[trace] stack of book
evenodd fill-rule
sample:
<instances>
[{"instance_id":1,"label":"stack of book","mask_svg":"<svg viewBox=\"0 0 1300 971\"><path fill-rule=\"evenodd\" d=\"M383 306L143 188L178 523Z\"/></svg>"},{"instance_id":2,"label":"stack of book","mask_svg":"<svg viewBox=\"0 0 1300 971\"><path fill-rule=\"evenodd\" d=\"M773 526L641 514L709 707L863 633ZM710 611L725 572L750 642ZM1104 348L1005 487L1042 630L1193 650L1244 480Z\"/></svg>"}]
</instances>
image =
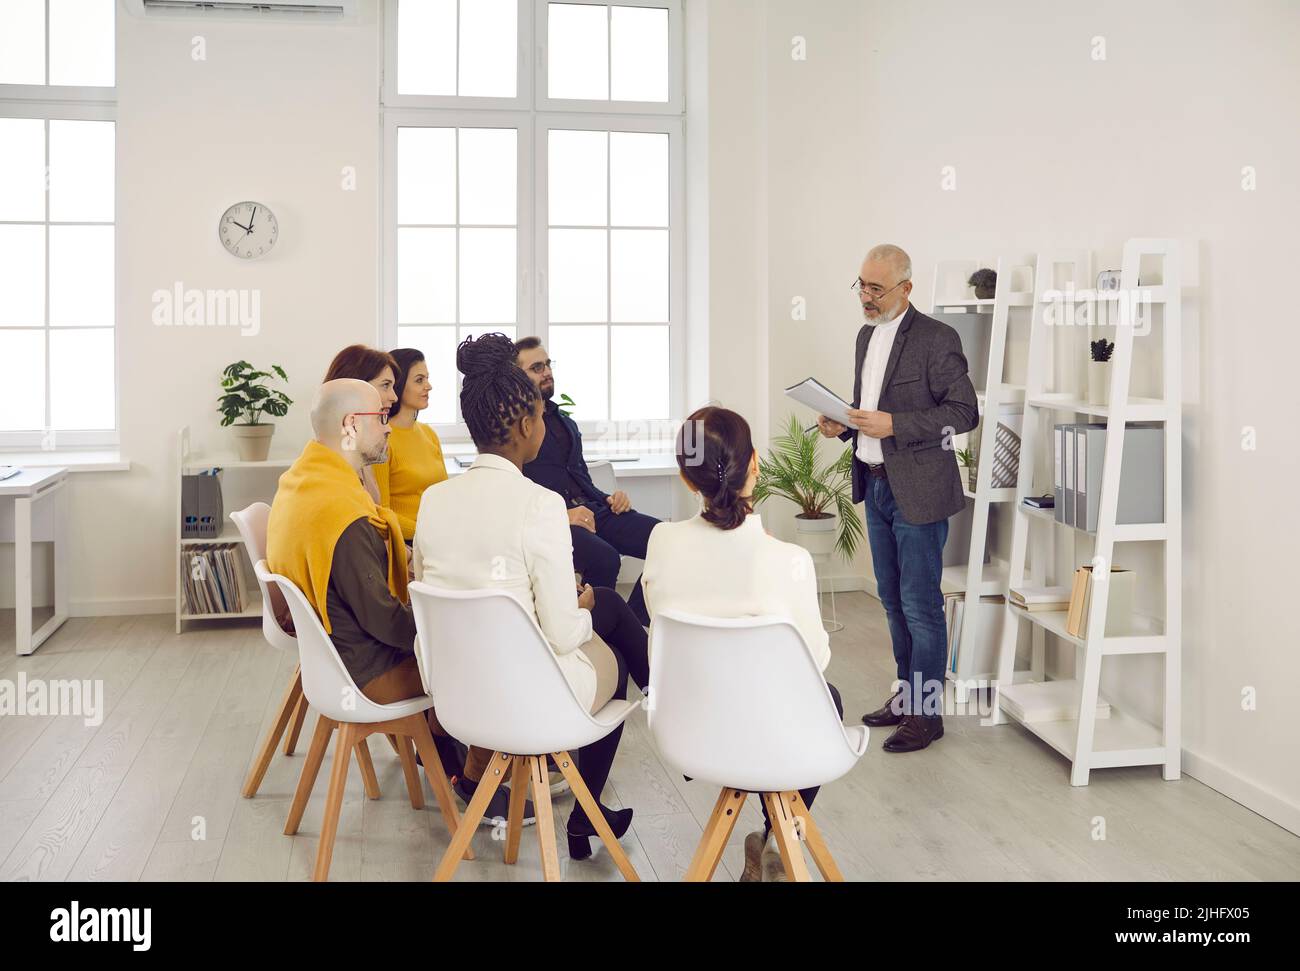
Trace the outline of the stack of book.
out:
<instances>
[{"instance_id":1,"label":"stack of book","mask_svg":"<svg viewBox=\"0 0 1300 971\"><path fill-rule=\"evenodd\" d=\"M240 544L231 543L199 547L192 546L182 550L180 566L186 615L242 613L249 601L242 567L243 549Z\"/></svg>"},{"instance_id":2,"label":"stack of book","mask_svg":"<svg viewBox=\"0 0 1300 971\"><path fill-rule=\"evenodd\" d=\"M1030 611L1067 611L1070 605L1071 591L1063 586L1053 586L1047 587L1029 586L1023 588L1010 590L1010 601L1012 605Z\"/></svg>"},{"instance_id":3,"label":"stack of book","mask_svg":"<svg viewBox=\"0 0 1300 971\"><path fill-rule=\"evenodd\" d=\"M948 593L944 596L948 638L948 670L955 674L958 666L958 657L966 605L964 592ZM986 622L981 629L982 639L987 642L982 650L977 644L977 659L994 657L992 640L996 625ZM1006 602L1001 595L986 595L979 598L979 604L1001 605ZM991 672L981 671L976 674L986 674Z\"/></svg>"}]
</instances>

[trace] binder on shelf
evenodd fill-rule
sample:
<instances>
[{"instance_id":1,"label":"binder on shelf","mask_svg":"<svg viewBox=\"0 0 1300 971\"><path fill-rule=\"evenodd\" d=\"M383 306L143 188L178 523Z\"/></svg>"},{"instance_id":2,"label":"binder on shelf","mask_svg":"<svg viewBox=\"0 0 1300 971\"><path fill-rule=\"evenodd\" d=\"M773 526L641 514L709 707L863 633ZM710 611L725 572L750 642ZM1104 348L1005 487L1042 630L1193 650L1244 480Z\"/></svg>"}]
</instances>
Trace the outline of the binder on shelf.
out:
<instances>
[{"instance_id":1,"label":"binder on shelf","mask_svg":"<svg viewBox=\"0 0 1300 971\"><path fill-rule=\"evenodd\" d=\"M1064 425L1056 425L1053 429L1054 452L1053 475L1054 517L1057 522L1063 521L1064 494Z\"/></svg>"},{"instance_id":2,"label":"binder on shelf","mask_svg":"<svg viewBox=\"0 0 1300 971\"><path fill-rule=\"evenodd\" d=\"M1075 494L1075 466L1076 452L1074 444L1074 424L1062 425L1063 443L1063 508L1060 520L1067 525L1074 525L1074 514L1076 501Z\"/></svg>"},{"instance_id":3,"label":"binder on shelf","mask_svg":"<svg viewBox=\"0 0 1300 971\"><path fill-rule=\"evenodd\" d=\"M1120 487L1115 520L1117 524L1163 523L1165 518L1164 501L1164 429L1162 425L1129 423L1125 427L1121 466ZM1099 506L1107 430L1103 423L1078 426L1076 467L1079 477L1075 524L1080 529L1095 533L1099 522Z\"/></svg>"}]
</instances>

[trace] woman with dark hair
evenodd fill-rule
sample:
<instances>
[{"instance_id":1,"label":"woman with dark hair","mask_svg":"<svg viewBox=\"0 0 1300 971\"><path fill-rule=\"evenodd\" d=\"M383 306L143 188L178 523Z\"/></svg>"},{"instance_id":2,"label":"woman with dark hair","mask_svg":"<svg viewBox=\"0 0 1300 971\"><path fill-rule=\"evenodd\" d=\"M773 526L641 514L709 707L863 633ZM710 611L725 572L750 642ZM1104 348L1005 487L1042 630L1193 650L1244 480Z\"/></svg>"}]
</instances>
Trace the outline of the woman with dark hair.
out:
<instances>
[{"instance_id":1,"label":"woman with dark hair","mask_svg":"<svg viewBox=\"0 0 1300 971\"><path fill-rule=\"evenodd\" d=\"M704 407L691 414L682 425L677 438L677 461L683 482L701 501L701 512L689 520L659 523L650 535L642 582L647 609L652 619L658 610L672 609L708 617L729 618L768 615L787 616L800 633L823 673L830 659L829 639L821 620L814 568L810 554L802 547L775 539L765 532L759 515L753 512L752 496L758 477L758 458L747 421L737 413L720 407ZM765 828L746 837L743 882L786 879L764 806ZM801 791L804 802L811 807L817 788ZM837 689L827 684L842 717L842 703Z\"/></svg>"},{"instance_id":2,"label":"woman with dark hair","mask_svg":"<svg viewBox=\"0 0 1300 971\"><path fill-rule=\"evenodd\" d=\"M389 353L361 344L347 346L335 355L328 368L323 381L350 378L368 382L379 391L382 409L389 410L399 398L394 390L400 371L399 366ZM380 505L388 505L381 495L372 466L363 466L360 477L363 484L373 500Z\"/></svg>"},{"instance_id":3,"label":"woman with dark hair","mask_svg":"<svg viewBox=\"0 0 1300 971\"><path fill-rule=\"evenodd\" d=\"M628 673L643 690L648 680L647 636L624 600L611 588L576 587L568 518L564 498L524 477L521 467L536 456L544 436L543 399L527 375L514 362L514 344L507 336L492 333L460 343L456 363L464 377L460 397L462 414L480 455L465 473L423 494L415 531L416 578L437 586L455 589L501 589L514 597L537 621L577 698L593 712L613 698L626 698ZM622 728L576 752L577 768L592 795L599 801L621 736ZM566 823L571 859L589 857L594 826L577 804ZM627 832L633 813L631 807L615 811L601 808L616 837ZM472 797L472 788L458 790L462 798ZM491 806L484 821L491 822Z\"/></svg>"},{"instance_id":4,"label":"woman with dark hair","mask_svg":"<svg viewBox=\"0 0 1300 971\"><path fill-rule=\"evenodd\" d=\"M444 482L448 476L439 438L429 425L418 422L418 413L427 407L430 393L429 373L423 352L413 348L401 348L389 352L398 369L393 391L395 399L389 407L388 461L371 466L380 496L378 503L393 510L402 528L404 539L409 543L414 539L415 519L424 490L436 483Z\"/></svg>"}]
</instances>

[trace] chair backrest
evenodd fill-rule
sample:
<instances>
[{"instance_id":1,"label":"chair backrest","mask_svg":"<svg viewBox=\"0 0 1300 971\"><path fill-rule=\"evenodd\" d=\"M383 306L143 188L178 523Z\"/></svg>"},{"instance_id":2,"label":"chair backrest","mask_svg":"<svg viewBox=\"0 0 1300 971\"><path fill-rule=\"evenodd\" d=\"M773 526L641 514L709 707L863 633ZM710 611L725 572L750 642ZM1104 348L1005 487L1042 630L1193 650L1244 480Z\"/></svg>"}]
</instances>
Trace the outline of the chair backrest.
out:
<instances>
[{"instance_id":1,"label":"chair backrest","mask_svg":"<svg viewBox=\"0 0 1300 971\"><path fill-rule=\"evenodd\" d=\"M278 587L285 597L292 615L297 635L303 690L309 704L321 714L342 722L362 723L382 721L390 717L386 710L363 695L351 677L324 629L315 610L298 587L290 579L269 572L263 560L255 568L263 582Z\"/></svg>"},{"instance_id":2,"label":"chair backrest","mask_svg":"<svg viewBox=\"0 0 1300 971\"><path fill-rule=\"evenodd\" d=\"M257 575L256 565L265 559L266 551L267 526L271 506L262 502L255 502L244 509L232 512L230 516L240 535L247 553ZM293 632L286 630L280 619L289 617L289 609L284 597L277 586L264 583L259 574L257 580L261 592L263 608L262 613L264 637L272 646L286 650L297 650Z\"/></svg>"},{"instance_id":3,"label":"chair backrest","mask_svg":"<svg viewBox=\"0 0 1300 971\"><path fill-rule=\"evenodd\" d=\"M748 791L784 791L824 784L846 773L856 760L827 686L804 640L789 619L777 617L712 618L661 610L654 617L651 631L648 724L663 759L689 776Z\"/></svg>"},{"instance_id":4,"label":"chair backrest","mask_svg":"<svg viewBox=\"0 0 1300 971\"><path fill-rule=\"evenodd\" d=\"M588 463L588 470L594 485L602 491L608 494L613 494L618 488L617 480L613 464L606 460L598 460Z\"/></svg>"},{"instance_id":5,"label":"chair backrest","mask_svg":"<svg viewBox=\"0 0 1300 971\"><path fill-rule=\"evenodd\" d=\"M409 587L423 665L440 724L463 743L515 754L538 754L566 750L578 739L590 740L593 721L574 694L536 621L513 596L498 590L448 590L415 581Z\"/></svg>"}]
</instances>

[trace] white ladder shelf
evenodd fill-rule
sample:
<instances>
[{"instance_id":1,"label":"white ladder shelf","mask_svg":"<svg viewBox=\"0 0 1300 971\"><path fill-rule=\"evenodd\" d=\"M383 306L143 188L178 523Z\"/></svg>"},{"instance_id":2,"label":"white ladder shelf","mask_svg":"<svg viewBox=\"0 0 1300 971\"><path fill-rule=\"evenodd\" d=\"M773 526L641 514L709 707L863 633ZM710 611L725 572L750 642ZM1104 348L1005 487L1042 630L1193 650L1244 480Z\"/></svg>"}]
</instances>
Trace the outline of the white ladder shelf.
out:
<instances>
[{"instance_id":1,"label":"white ladder shelf","mask_svg":"<svg viewBox=\"0 0 1300 971\"><path fill-rule=\"evenodd\" d=\"M1091 259L1086 250L1040 254L1037 266L1026 385L1026 409L1015 508L1009 586L1025 584L1031 525L1047 522L1046 530L1083 531L1055 520L1053 513L1024 505L1024 497L1035 493L1033 479L1046 424L1057 413L1105 418L1107 431L1093 562L1095 576L1084 638L1068 634L1064 612L1028 612L1007 603L990 724L999 724L1007 714L1072 761L1071 785L1087 785L1091 768L1161 764L1165 780L1179 779L1181 768L1181 269L1177 240L1132 239L1123 248L1120 293L1099 294L1091 288ZM1101 306L1118 317L1107 405L1089 405L1086 395L1047 389L1049 357L1060 322L1048 319L1051 311L1062 309L1054 273L1068 265L1074 299L1090 309L1092 325ZM1157 620L1134 614L1130 630L1119 636L1105 636L1111 566L1116 542L1160 542L1163 546L1164 617ZM1164 523L1116 525L1126 421L1161 422L1164 428ZM1041 680L1015 684L1015 652L1021 623L1027 623L1073 646L1076 656L1074 694L1078 701L1077 718L1050 721L1020 720L1017 713L1032 710L1036 698L1061 691L1061 683ZM1109 717L1097 718L1102 658L1125 654L1163 654L1163 721L1159 727L1111 708ZM1144 300L1148 315L1161 309L1161 364L1163 393L1160 398L1133 398L1129 393L1137 315L1136 298ZM1161 285L1138 287L1143 256L1162 258ZM1034 582L1040 583L1046 548L1035 550Z\"/></svg>"}]
</instances>

